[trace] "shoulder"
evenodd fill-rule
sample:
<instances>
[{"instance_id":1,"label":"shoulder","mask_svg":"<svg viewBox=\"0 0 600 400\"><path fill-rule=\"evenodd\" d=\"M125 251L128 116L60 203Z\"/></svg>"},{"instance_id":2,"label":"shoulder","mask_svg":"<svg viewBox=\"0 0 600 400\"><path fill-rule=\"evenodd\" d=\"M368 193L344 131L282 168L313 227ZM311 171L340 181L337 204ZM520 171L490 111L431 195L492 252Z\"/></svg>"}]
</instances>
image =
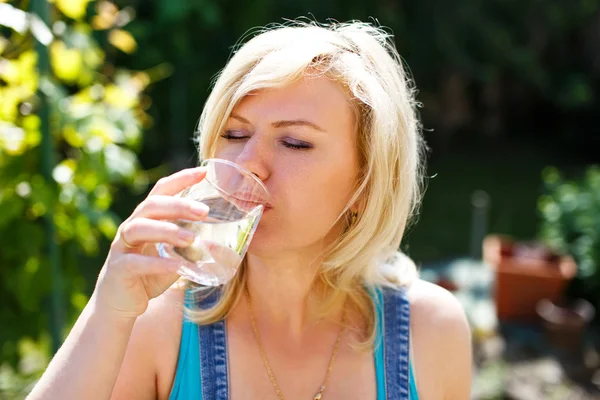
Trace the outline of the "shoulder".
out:
<instances>
[{"instance_id":1,"label":"shoulder","mask_svg":"<svg viewBox=\"0 0 600 400\"><path fill-rule=\"evenodd\" d=\"M154 345L153 349L155 353L156 358L159 359L164 355L165 350L171 351L173 350L178 351L182 323L183 321L185 289L174 285L157 298L151 300L145 313L138 317L133 333L134 337Z\"/></svg>"},{"instance_id":2,"label":"shoulder","mask_svg":"<svg viewBox=\"0 0 600 400\"><path fill-rule=\"evenodd\" d=\"M148 309L139 319L139 323L147 328L152 332L156 338L162 338L165 334L168 336L174 332L180 331L182 321L184 312L185 288L183 285L175 284L168 289L160 296L150 301Z\"/></svg>"},{"instance_id":3,"label":"shoulder","mask_svg":"<svg viewBox=\"0 0 600 400\"><path fill-rule=\"evenodd\" d=\"M463 307L454 295L442 287L420 279L416 279L406 290L411 307L411 313L415 324L421 325L425 328L437 328L441 327L457 329L468 333L468 325L465 313Z\"/></svg>"},{"instance_id":4,"label":"shoulder","mask_svg":"<svg viewBox=\"0 0 600 400\"><path fill-rule=\"evenodd\" d=\"M148 311L143 315L144 319L143 323L152 333L152 343L155 353L154 360L157 373L157 386L158 398L168 398L175 376L180 346L184 311L185 295L185 289L183 285L174 285L162 295L152 301Z\"/></svg>"},{"instance_id":5,"label":"shoulder","mask_svg":"<svg viewBox=\"0 0 600 400\"><path fill-rule=\"evenodd\" d=\"M407 291L411 312L411 329L413 337L413 349L417 373L420 377L419 391L425 386L440 386L441 393L423 396L429 398L448 398L457 399L468 398L471 381L471 331L463 307L453 294L445 289L431 283L418 279L409 286ZM443 385L435 384L443 381Z\"/></svg>"},{"instance_id":6,"label":"shoulder","mask_svg":"<svg viewBox=\"0 0 600 400\"><path fill-rule=\"evenodd\" d=\"M175 284L160 296L150 301L148 309L136 320L115 388L116 398L136 398L139 390L138 382L153 382L155 386L153 391L157 399L168 398L174 378L177 363L183 318L185 289Z\"/></svg>"}]
</instances>

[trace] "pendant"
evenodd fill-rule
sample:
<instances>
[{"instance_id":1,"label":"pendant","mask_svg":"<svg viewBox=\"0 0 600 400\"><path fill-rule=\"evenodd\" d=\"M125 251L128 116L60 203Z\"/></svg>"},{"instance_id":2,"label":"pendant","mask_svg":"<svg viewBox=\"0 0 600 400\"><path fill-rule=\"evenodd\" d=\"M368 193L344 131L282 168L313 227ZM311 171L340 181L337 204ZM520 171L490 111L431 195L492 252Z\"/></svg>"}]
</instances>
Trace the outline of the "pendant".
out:
<instances>
[{"instance_id":1,"label":"pendant","mask_svg":"<svg viewBox=\"0 0 600 400\"><path fill-rule=\"evenodd\" d=\"M325 389L325 386L321 386L318 393L315 396L313 400L320 400L322 399L322 395Z\"/></svg>"}]
</instances>

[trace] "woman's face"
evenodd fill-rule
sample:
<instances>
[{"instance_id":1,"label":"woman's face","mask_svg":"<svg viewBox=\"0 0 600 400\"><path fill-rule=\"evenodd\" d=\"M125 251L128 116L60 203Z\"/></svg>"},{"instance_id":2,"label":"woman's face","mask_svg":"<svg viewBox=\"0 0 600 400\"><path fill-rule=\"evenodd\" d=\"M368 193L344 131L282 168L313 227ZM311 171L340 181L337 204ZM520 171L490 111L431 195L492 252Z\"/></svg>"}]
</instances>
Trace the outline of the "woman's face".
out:
<instances>
[{"instance_id":1,"label":"woman's face","mask_svg":"<svg viewBox=\"0 0 600 400\"><path fill-rule=\"evenodd\" d=\"M323 245L331 242L343 229L343 219L330 229L350 199L357 178L359 166L354 113L345 94L338 84L324 77L304 78L283 88L261 90L246 96L234 109L217 143L215 157L230 160L253 172L264 182L271 195L270 207L265 210L248 252L259 256L265 256L298 251L320 251Z\"/></svg>"}]
</instances>

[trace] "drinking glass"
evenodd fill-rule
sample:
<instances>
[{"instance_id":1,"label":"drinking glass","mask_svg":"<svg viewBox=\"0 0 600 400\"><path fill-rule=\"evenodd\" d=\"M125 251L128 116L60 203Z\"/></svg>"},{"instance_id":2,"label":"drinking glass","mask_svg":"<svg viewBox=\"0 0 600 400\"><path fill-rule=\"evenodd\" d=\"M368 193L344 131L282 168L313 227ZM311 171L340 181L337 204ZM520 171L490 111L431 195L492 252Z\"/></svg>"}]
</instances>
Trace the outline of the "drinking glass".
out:
<instances>
[{"instance_id":1,"label":"drinking glass","mask_svg":"<svg viewBox=\"0 0 600 400\"><path fill-rule=\"evenodd\" d=\"M161 257L175 259L181 262L178 273L185 278L204 286L220 286L232 279L240 265L260 220L264 209L269 200L269 194L262 181L253 174L231 161L219 159L207 159L200 165L206 168L206 177L200 182L182 191L179 196L204 203L209 207L208 217L201 221L178 220L174 223L195 233L195 239L192 244L186 247L179 247L164 243L157 244L157 250Z\"/></svg>"}]
</instances>

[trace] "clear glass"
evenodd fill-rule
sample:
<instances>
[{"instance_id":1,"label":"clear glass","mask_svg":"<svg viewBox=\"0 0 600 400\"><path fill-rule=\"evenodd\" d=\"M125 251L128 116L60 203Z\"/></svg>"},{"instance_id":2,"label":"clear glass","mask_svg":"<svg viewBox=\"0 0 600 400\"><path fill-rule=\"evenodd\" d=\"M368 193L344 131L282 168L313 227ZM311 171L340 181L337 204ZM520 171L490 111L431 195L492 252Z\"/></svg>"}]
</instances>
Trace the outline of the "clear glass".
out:
<instances>
[{"instance_id":1,"label":"clear glass","mask_svg":"<svg viewBox=\"0 0 600 400\"><path fill-rule=\"evenodd\" d=\"M230 161L218 159L207 159L201 165L207 169L207 176L199 183L181 192L179 196L204 203L210 208L207 218L202 221L177 220L173 222L197 234L194 241L189 247L178 247L164 243L156 244L159 256L182 261L178 273L184 277L203 286L220 286L232 279L239 267L261 218L264 209L269 199L268 191L260 179L250 172Z\"/></svg>"}]
</instances>

